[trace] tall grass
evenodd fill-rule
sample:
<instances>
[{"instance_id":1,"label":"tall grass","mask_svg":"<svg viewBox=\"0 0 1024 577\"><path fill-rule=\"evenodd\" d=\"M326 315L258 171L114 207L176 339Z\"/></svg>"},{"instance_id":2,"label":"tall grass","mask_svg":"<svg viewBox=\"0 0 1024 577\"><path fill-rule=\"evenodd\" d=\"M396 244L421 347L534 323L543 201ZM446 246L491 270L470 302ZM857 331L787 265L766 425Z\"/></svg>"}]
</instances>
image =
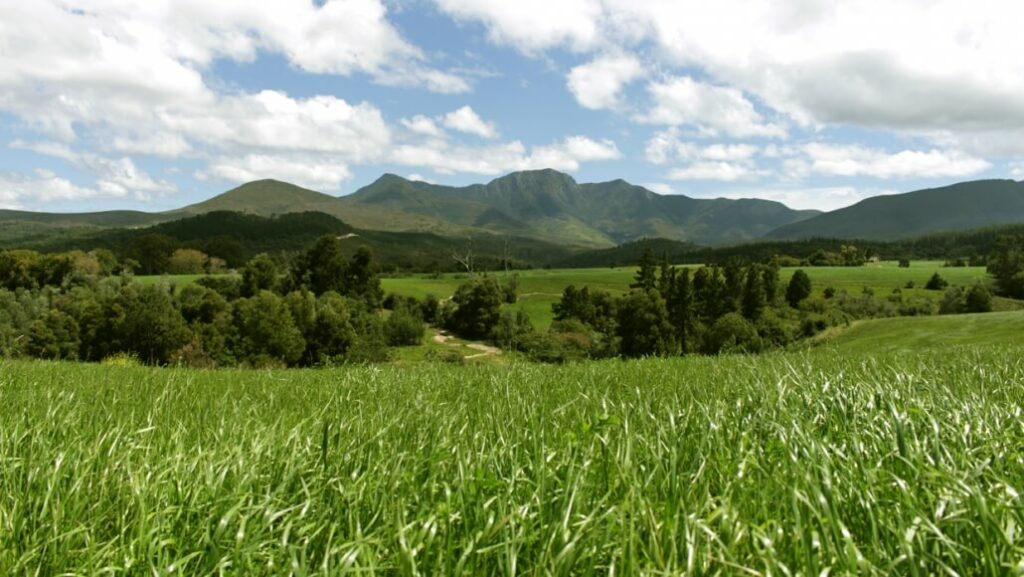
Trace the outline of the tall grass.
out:
<instances>
[{"instance_id":1,"label":"tall grass","mask_svg":"<svg viewBox=\"0 0 1024 577\"><path fill-rule=\"evenodd\" d=\"M566 367L373 367L340 370L267 372L166 370L41 363L0 363L0 575L151 575L359 574L364 575L627 575L1012 574L1024 571L1024 503L1024 356L1020 348L961 349L918 355L844 358L826 351L770 356L593 363Z\"/></svg>"}]
</instances>

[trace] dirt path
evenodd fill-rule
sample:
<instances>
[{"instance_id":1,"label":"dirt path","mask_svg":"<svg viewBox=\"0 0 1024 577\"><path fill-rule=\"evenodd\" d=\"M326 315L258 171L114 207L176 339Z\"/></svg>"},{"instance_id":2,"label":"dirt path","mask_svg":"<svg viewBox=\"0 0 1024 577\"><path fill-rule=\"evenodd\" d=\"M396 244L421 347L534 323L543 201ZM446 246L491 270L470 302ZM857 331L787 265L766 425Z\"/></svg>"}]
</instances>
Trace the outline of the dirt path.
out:
<instances>
[{"instance_id":1,"label":"dirt path","mask_svg":"<svg viewBox=\"0 0 1024 577\"><path fill-rule=\"evenodd\" d=\"M432 336L431 340L436 343L445 345L453 348L462 346L480 352L472 355L464 356L465 361L484 357L501 355L502 351L499 348L480 343L468 343L464 345L457 343L450 342L454 337L448 333L443 331L439 331Z\"/></svg>"}]
</instances>

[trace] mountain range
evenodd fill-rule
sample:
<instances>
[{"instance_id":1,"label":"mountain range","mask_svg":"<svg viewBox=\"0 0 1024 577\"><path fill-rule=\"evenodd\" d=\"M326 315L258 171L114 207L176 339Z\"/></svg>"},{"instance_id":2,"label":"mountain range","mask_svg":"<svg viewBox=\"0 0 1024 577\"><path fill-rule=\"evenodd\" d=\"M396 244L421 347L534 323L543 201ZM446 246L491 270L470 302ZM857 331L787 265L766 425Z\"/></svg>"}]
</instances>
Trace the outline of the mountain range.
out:
<instances>
[{"instance_id":1,"label":"mountain range","mask_svg":"<svg viewBox=\"0 0 1024 577\"><path fill-rule=\"evenodd\" d=\"M264 217L303 212L324 212L361 231L420 233L462 238L484 235L527 238L577 250L608 248L642 238L661 238L708 246L735 244L762 239L795 240L816 237L881 240L907 238L936 232L1024 222L1024 183L1010 180L990 180L961 183L945 187L871 198L835 211L794 210L778 202L753 199L706 199L677 195L661 195L622 180L598 183L578 183L570 176L550 169L512 173L483 184L460 187L442 186L387 174L348 196L336 197L275 180L262 180L246 184L202 202L166 212L113 211L71 214L0 210L0 243L9 247L19 234L38 237L55 228L137 228L220 211L229 211Z\"/></svg>"}]
</instances>

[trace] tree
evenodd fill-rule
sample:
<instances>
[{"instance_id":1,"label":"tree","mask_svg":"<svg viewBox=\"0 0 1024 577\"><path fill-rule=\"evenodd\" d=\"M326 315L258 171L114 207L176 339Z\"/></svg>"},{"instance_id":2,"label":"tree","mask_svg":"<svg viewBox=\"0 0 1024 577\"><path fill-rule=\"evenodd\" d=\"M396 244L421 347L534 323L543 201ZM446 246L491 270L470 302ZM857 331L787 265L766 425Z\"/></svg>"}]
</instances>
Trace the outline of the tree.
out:
<instances>
[{"instance_id":1,"label":"tree","mask_svg":"<svg viewBox=\"0 0 1024 577\"><path fill-rule=\"evenodd\" d=\"M643 253L639 262L639 267L634 277L634 281L629 288L639 289L643 291L654 290L657 288L657 263L652 250L648 246Z\"/></svg>"},{"instance_id":2,"label":"tree","mask_svg":"<svg viewBox=\"0 0 1024 577\"><path fill-rule=\"evenodd\" d=\"M500 308L503 301L501 288L493 278L487 277L481 277L460 285L453 296L452 301L456 307L448 320L448 327L451 331L460 336L471 339L485 339L491 336L494 327L497 323L500 315Z\"/></svg>"},{"instance_id":3,"label":"tree","mask_svg":"<svg viewBox=\"0 0 1024 577\"><path fill-rule=\"evenodd\" d=\"M131 250L131 255L139 264L139 273L144 274L162 274L167 272L169 258L178 245L178 241L169 236L161 234L148 234L137 239Z\"/></svg>"},{"instance_id":4,"label":"tree","mask_svg":"<svg viewBox=\"0 0 1024 577\"><path fill-rule=\"evenodd\" d=\"M665 303L656 290L641 291L634 290L620 300L618 311L618 335L620 339L620 353L626 357L659 356L668 355L676 352L676 344L673 334L673 327L668 321L668 314Z\"/></svg>"},{"instance_id":5,"label":"tree","mask_svg":"<svg viewBox=\"0 0 1024 577\"><path fill-rule=\"evenodd\" d=\"M692 349L691 337L696 321L694 307L693 290L689 268L684 268L674 276L666 303L668 315L681 349L685 353Z\"/></svg>"},{"instance_id":6,"label":"tree","mask_svg":"<svg viewBox=\"0 0 1024 577\"><path fill-rule=\"evenodd\" d=\"M899 268L910 268L910 260L906 258L901 258L899 261Z\"/></svg>"},{"instance_id":7,"label":"tree","mask_svg":"<svg viewBox=\"0 0 1024 577\"><path fill-rule=\"evenodd\" d=\"M361 246L356 251L351 260L344 268L344 284L342 294L364 302L372 309L379 309L383 294L372 252L368 247Z\"/></svg>"},{"instance_id":8,"label":"tree","mask_svg":"<svg viewBox=\"0 0 1024 577\"><path fill-rule=\"evenodd\" d=\"M969 313L977 313L990 312L992 309L992 299L991 294L987 287L982 283L978 282L971 287L967 292L965 300L965 310Z\"/></svg>"},{"instance_id":9,"label":"tree","mask_svg":"<svg viewBox=\"0 0 1024 577\"><path fill-rule=\"evenodd\" d=\"M521 350L534 333L534 327L528 315L523 309L516 311L503 311L494 329L492 338L499 347L509 350Z\"/></svg>"},{"instance_id":10,"label":"tree","mask_svg":"<svg viewBox=\"0 0 1024 577\"><path fill-rule=\"evenodd\" d=\"M802 269L798 269L793 275L786 289L786 299L790 306L794 308L798 308L799 304L808 297L809 297L812 291L812 286L811 279Z\"/></svg>"},{"instance_id":11,"label":"tree","mask_svg":"<svg viewBox=\"0 0 1024 577\"><path fill-rule=\"evenodd\" d=\"M80 344L79 337L79 328L75 320L70 316L58 310L50 309L43 317L32 322L28 329L28 341L26 345L26 353L33 357L38 358L60 360L60 359L73 360L77 358Z\"/></svg>"},{"instance_id":12,"label":"tree","mask_svg":"<svg viewBox=\"0 0 1024 577\"><path fill-rule=\"evenodd\" d=\"M706 352L711 353L743 351L748 352L758 352L762 346L760 338L754 325L740 314L734 313L729 313L718 319L711 327L708 335Z\"/></svg>"},{"instance_id":13,"label":"tree","mask_svg":"<svg viewBox=\"0 0 1024 577\"><path fill-rule=\"evenodd\" d=\"M165 364L172 359L172 354L188 342L190 335L187 324L176 307L167 289L159 285L150 285L139 290L137 298L132 300L126 309L122 326L123 336L122 343L128 351L136 353L143 362L154 364Z\"/></svg>"},{"instance_id":14,"label":"tree","mask_svg":"<svg viewBox=\"0 0 1024 577\"><path fill-rule=\"evenodd\" d=\"M233 323L235 334L235 350L239 360L243 360L254 366L282 363L287 364L294 364L301 358L306 346L305 340L295 324L283 298L273 293L265 290L250 298L239 299L234 305Z\"/></svg>"},{"instance_id":15,"label":"tree","mask_svg":"<svg viewBox=\"0 0 1024 577\"><path fill-rule=\"evenodd\" d=\"M274 291L278 284L279 269L276 262L266 253L261 253L252 258L246 265L242 272L242 294L248 297L256 294L263 290Z\"/></svg>"},{"instance_id":16,"label":"tree","mask_svg":"<svg viewBox=\"0 0 1024 577\"><path fill-rule=\"evenodd\" d=\"M167 266L167 273L178 275L193 274L200 274L204 273L208 262L208 258L206 254L198 250L186 248L176 250L168 257Z\"/></svg>"},{"instance_id":17,"label":"tree","mask_svg":"<svg viewBox=\"0 0 1024 577\"><path fill-rule=\"evenodd\" d=\"M295 261L292 272L293 283L296 287L305 286L318 296L330 291L345 294L345 286L346 264L338 238L334 235L324 235L315 244Z\"/></svg>"},{"instance_id":18,"label":"tree","mask_svg":"<svg viewBox=\"0 0 1024 577\"><path fill-rule=\"evenodd\" d=\"M766 305L767 301L763 284L763 278L760 270L755 266L750 266L747 270L746 277L741 298L741 311L743 316L748 319L755 321L760 317Z\"/></svg>"},{"instance_id":19,"label":"tree","mask_svg":"<svg viewBox=\"0 0 1024 577\"><path fill-rule=\"evenodd\" d=\"M343 359L348 352L362 335L358 334L353 322L353 312L348 301L335 292L327 292L316 299L315 321L311 332L308 337L308 346L307 355L310 363L326 364Z\"/></svg>"},{"instance_id":20,"label":"tree","mask_svg":"<svg viewBox=\"0 0 1024 577\"><path fill-rule=\"evenodd\" d=\"M404 304L396 307L384 322L384 332L389 346L413 346L421 344L425 328L425 324L419 310Z\"/></svg>"},{"instance_id":21,"label":"tree","mask_svg":"<svg viewBox=\"0 0 1024 577\"><path fill-rule=\"evenodd\" d=\"M948 282L940 276L938 272L935 272L926 283L925 288L927 290L943 290L948 286Z\"/></svg>"},{"instance_id":22,"label":"tree","mask_svg":"<svg viewBox=\"0 0 1024 577\"><path fill-rule=\"evenodd\" d=\"M994 277L999 294L1011 298L1024 299L1024 235L1008 236L1004 235L997 239L993 250L988 259L987 270L988 274Z\"/></svg>"}]
</instances>

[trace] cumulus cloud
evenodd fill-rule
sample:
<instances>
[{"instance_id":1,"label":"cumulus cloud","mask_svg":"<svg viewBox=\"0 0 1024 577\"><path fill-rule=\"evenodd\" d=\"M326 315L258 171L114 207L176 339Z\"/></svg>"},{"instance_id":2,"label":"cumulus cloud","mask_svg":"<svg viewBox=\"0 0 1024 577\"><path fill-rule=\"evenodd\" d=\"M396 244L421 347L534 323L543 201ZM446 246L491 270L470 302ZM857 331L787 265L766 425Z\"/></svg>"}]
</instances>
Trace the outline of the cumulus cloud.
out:
<instances>
[{"instance_id":1,"label":"cumulus cloud","mask_svg":"<svg viewBox=\"0 0 1024 577\"><path fill-rule=\"evenodd\" d=\"M627 85L643 74L643 67L639 60L631 55L608 55L599 57L585 64L574 67L567 76L567 84L579 104L590 109L605 109L619 106L620 92Z\"/></svg>"},{"instance_id":2,"label":"cumulus cloud","mask_svg":"<svg viewBox=\"0 0 1024 577\"><path fill-rule=\"evenodd\" d=\"M478 147L467 147L436 140L423 144L405 144L396 147L390 160L397 164L428 167L440 174L466 173L492 176L514 171L548 168L570 172L577 171L584 162L618 159L622 155L613 141L607 140L598 141L584 136L572 136L552 144L528 149L521 141Z\"/></svg>"},{"instance_id":3,"label":"cumulus cloud","mask_svg":"<svg viewBox=\"0 0 1024 577\"><path fill-rule=\"evenodd\" d=\"M699 180L731 182L741 180L749 180L765 174L745 163L718 161L699 161L688 165L670 170L667 177L672 180Z\"/></svg>"},{"instance_id":4,"label":"cumulus cloud","mask_svg":"<svg viewBox=\"0 0 1024 577\"><path fill-rule=\"evenodd\" d=\"M211 178L236 183L243 183L261 179L271 178L284 180L307 188L321 190L338 190L341 184L351 178L351 173L342 160L328 156L311 156L298 154L282 155L249 154L241 157L220 157L211 161L208 167L197 174L200 179Z\"/></svg>"},{"instance_id":5,"label":"cumulus cloud","mask_svg":"<svg viewBox=\"0 0 1024 577\"><path fill-rule=\"evenodd\" d=\"M1024 19L1024 4L1010 0L986 0L979 5L956 0L906 0L899 2L834 2L830 0L726 0L698 3L669 0L579 0L563 3L516 2L500 3L487 0L436 0L441 9L460 19L482 22L495 42L512 45L527 53L560 47L589 52L613 46L627 51L653 46L664 67L698 67L717 86L725 86L753 96L767 106L805 125L839 123L899 130L953 129L961 132L1024 126L1024 60L1020 59L1019 23Z\"/></svg>"},{"instance_id":6,"label":"cumulus cloud","mask_svg":"<svg viewBox=\"0 0 1024 577\"><path fill-rule=\"evenodd\" d=\"M176 186L164 180L156 180L135 165L134 161L129 157L109 158L92 153L73 150L65 144L52 142L35 142L13 141L10 146L62 159L77 167L95 175L98 192L88 189L75 187L74 195L67 199L79 199L93 197L108 197L113 198L132 197L143 201L155 195L165 195L173 193L177 190ZM58 188L65 187L63 180L50 173L43 180ZM45 194L40 198L46 200Z\"/></svg>"},{"instance_id":7,"label":"cumulus cloud","mask_svg":"<svg viewBox=\"0 0 1024 577\"><path fill-rule=\"evenodd\" d=\"M465 133L473 134L488 139L492 139L497 137L498 133L493 123L484 121L469 105L460 108L445 115L441 120L442 124L446 127L450 129Z\"/></svg>"},{"instance_id":8,"label":"cumulus cloud","mask_svg":"<svg viewBox=\"0 0 1024 577\"><path fill-rule=\"evenodd\" d=\"M421 115L417 115L413 117L401 119L401 124L414 133L431 137L439 138L444 136L444 130L440 127L434 119Z\"/></svg>"},{"instance_id":9,"label":"cumulus cloud","mask_svg":"<svg viewBox=\"0 0 1024 577\"><path fill-rule=\"evenodd\" d=\"M955 151L933 149L925 151L907 150L891 153L882 150L868 148L857 145L842 145L818 143L808 143L801 148L807 158L808 169L815 173L831 176L865 176L882 179L920 177L965 177L985 171L992 166L988 161Z\"/></svg>"},{"instance_id":10,"label":"cumulus cloud","mask_svg":"<svg viewBox=\"0 0 1024 577\"><path fill-rule=\"evenodd\" d=\"M693 126L703 133L712 136L722 134L735 137L786 137L786 130L782 125L768 122L756 109L752 102L745 97L741 91L730 87L712 85L684 76L653 82L647 86L653 102L653 109L637 118L642 122L675 126Z\"/></svg>"},{"instance_id":11,"label":"cumulus cloud","mask_svg":"<svg viewBox=\"0 0 1024 577\"><path fill-rule=\"evenodd\" d=\"M116 181L103 181L95 188L79 186L47 169L36 169L32 175L0 173L0 208L15 209L24 208L26 203L69 201L120 198L131 196L129 190Z\"/></svg>"},{"instance_id":12,"label":"cumulus cloud","mask_svg":"<svg viewBox=\"0 0 1024 577\"><path fill-rule=\"evenodd\" d=\"M512 46L527 54L561 45L580 51L592 48L601 41L600 22L602 11L601 3L595 0L518 0L514 2L498 2L491 0L436 0L439 7L457 19L464 21L479 21L487 28L490 38L496 43Z\"/></svg>"}]
</instances>

